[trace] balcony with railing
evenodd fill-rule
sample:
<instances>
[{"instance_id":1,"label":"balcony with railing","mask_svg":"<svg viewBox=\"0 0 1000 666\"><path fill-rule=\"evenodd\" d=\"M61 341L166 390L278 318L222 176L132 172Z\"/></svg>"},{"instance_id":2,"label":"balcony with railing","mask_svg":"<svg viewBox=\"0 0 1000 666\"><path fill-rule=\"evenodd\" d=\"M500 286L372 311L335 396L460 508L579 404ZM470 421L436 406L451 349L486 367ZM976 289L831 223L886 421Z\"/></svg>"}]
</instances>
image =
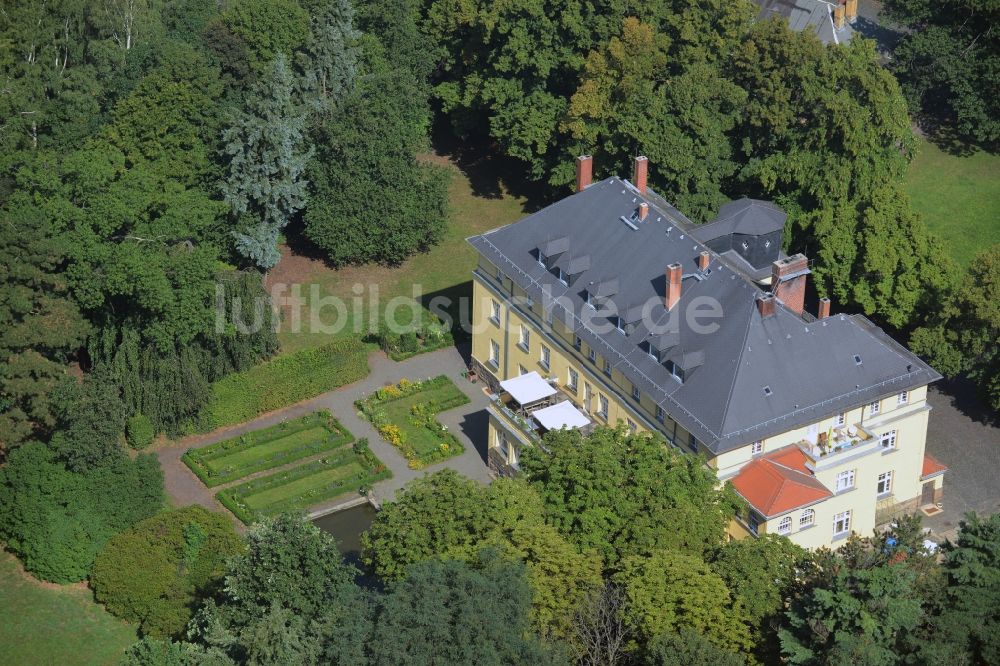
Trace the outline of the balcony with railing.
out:
<instances>
[{"instance_id":1,"label":"balcony with railing","mask_svg":"<svg viewBox=\"0 0 1000 666\"><path fill-rule=\"evenodd\" d=\"M532 443L538 443L547 430L554 427L570 427L578 429L587 434L594 425L579 409L569 392L562 390L554 382L550 382L555 390L540 400L521 403L510 393L504 390L488 393L491 402L488 408L498 421L513 432L523 433Z\"/></svg>"},{"instance_id":2,"label":"balcony with railing","mask_svg":"<svg viewBox=\"0 0 1000 666\"><path fill-rule=\"evenodd\" d=\"M864 455L881 449L879 438L858 425L852 425L832 428L826 432L818 434L816 444L807 439L799 440L798 445L811 461L811 467L815 470L838 465L848 457L852 458Z\"/></svg>"}]
</instances>

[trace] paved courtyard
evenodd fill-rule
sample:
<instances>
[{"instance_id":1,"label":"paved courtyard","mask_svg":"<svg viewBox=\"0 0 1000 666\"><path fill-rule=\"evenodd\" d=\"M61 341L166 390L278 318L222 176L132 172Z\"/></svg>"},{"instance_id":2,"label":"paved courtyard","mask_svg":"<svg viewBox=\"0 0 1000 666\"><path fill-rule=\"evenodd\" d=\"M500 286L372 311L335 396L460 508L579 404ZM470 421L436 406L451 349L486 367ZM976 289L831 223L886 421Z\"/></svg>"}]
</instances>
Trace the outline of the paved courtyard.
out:
<instances>
[{"instance_id":1,"label":"paved courtyard","mask_svg":"<svg viewBox=\"0 0 1000 666\"><path fill-rule=\"evenodd\" d=\"M490 480L486 459L487 422L484 410L489 401L482 390L482 384L472 384L460 375L467 366L458 350L453 347L417 356L402 362L394 362L380 352L373 352L369 358L371 373L363 380L321 395L315 398L263 416L246 423L181 440L157 451L164 472L166 489L171 502L176 506L199 504L211 510L229 513L214 499L214 494L228 485L243 483L243 479L209 489L205 487L180 459L188 448L198 448L320 409L327 409L357 438L368 438L372 450L393 473L393 478L378 483L373 487L375 498L380 502L392 499L397 491L413 479L446 468L452 468L467 477L485 484ZM369 422L358 416L354 401L387 384L398 382L402 378L417 380L436 376L445 373L470 399L470 403L439 414L438 419L460 439L465 447L463 454L420 470L409 469L407 461L394 447L383 440ZM312 508L319 511L342 502L342 497ZM284 468L278 467L246 478L270 474ZM289 467L296 466L314 458L293 462Z\"/></svg>"},{"instance_id":2,"label":"paved courtyard","mask_svg":"<svg viewBox=\"0 0 1000 666\"><path fill-rule=\"evenodd\" d=\"M929 421L926 450L949 467L944 480L943 511L937 515L924 518L924 524L932 529L935 540L954 538L963 515L970 510L983 514L991 514L1000 511L1000 428L987 422L989 415L984 407L963 389L948 389L954 392L945 393L941 388L931 386L927 400L933 407Z\"/></svg>"}]
</instances>

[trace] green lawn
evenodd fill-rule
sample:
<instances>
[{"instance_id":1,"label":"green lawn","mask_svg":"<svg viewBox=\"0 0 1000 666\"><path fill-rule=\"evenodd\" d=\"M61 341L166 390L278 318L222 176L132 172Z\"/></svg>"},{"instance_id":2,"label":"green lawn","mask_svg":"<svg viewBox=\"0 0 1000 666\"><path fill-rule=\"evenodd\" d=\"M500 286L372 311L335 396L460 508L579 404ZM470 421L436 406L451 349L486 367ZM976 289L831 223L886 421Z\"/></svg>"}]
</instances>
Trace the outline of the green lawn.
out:
<instances>
[{"instance_id":1,"label":"green lawn","mask_svg":"<svg viewBox=\"0 0 1000 666\"><path fill-rule=\"evenodd\" d=\"M354 440L352 436L328 411L321 411L264 429L247 433L200 449L189 450L181 459L209 488L245 477L254 473L287 464L306 457L340 448Z\"/></svg>"},{"instance_id":2,"label":"green lawn","mask_svg":"<svg viewBox=\"0 0 1000 666\"><path fill-rule=\"evenodd\" d=\"M972 257L987 246L1000 242L1000 156L980 151L968 156L958 156L947 153L928 141L920 138L916 155L909 168L906 185L915 207L920 212L932 231L942 238L954 258L963 265L967 265Z\"/></svg>"},{"instance_id":3,"label":"green lawn","mask_svg":"<svg viewBox=\"0 0 1000 666\"><path fill-rule=\"evenodd\" d=\"M377 481L391 477L391 473L385 466L369 449L365 440L360 440L352 446L345 445L321 459L221 490L216 498L244 523L249 524L261 517L288 511L302 510L338 496L358 491L370 486Z\"/></svg>"},{"instance_id":4,"label":"green lawn","mask_svg":"<svg viewBox=\"0 0 1000 666\"><path fill-rule=\"evenodd\" d=\"M411 382L404 380L397 385L384 387L356 404L364 416L374 424L384 439L398 448L410 462L410 467L418 469L462 453L464 449L458 439L434 418L436 414L470 402L469 398L455 386L448 377L443 375L421 382Z\"/></svg>"},{"instance_id":5,"label":"green lawn","mask_svg":"<svg viewBox=\"0 0 1000 666\"><path fill-rule=\"evenodd\" d=\"M114 617L93 601L92 592L81 586L58 586L38 583L26 577L16 559L8 553L0 551L0 606L3 616L0 626L0 662L12 666L42 664L55 664L60 666L117 664L125 648L137 640L136 627Z\"/></svg>"},{"instance_id":6,"label":"green lawn","mask_svg":"<svg viewBox=\"0 0 1000 666\"><path fill-rule=\"evenodd\" d=\"M527 213L526 199L511 195L489 161L484 161L463 171L448 162L453 172L450 193L451 217L447 232L441 242L426 252L416 255L397 267L366 265L333 270L319 261L291 255L287 247L282 248L283 259L269 274L269 284L301 284L301 295L306 302L301 311L300 332L293 332L289 308L285 306L279 336L282 355L330 342L331 334L310 330L309 294L314 284L320 296L337 296L348 303L344 319L348 324L335 337L363 335L371 311L369 299L376 290L383 313L390 299L400 297L424 299L433 295L446 295L453 298L471 294L471 272L475 264L475 252L465 241L466 237L516 221ZM317 313L321 322L330 326L336 319L334 308L328 306ZM402 324L410 322L413 312L406 307L396 308L397 320ZM358 307L354 307L354 285L362 285L363 291ZM443 158L433 156L432 161L444 163ZM477 194L476 187L487 192Z\"/></svg>"}]
</instances>

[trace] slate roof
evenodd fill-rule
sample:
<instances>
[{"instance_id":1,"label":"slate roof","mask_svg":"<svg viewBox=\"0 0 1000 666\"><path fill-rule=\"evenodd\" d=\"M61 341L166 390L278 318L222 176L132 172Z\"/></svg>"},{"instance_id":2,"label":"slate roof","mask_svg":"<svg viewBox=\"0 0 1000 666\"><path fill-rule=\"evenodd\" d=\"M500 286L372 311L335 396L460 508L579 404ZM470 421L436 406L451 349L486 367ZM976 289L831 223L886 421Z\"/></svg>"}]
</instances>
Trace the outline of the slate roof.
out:
<instances>
[{"instance_id":1,"label":"slate roof","mask_svg":"<svg viewBox=\"0 0 1000 666\"><path fill-rule=\"evenodd\" d=\"M837 29L833 22L831 14L831 4L822 0L754 0L760 8L758 15L758 20L765 20L773 16L778 16L787 21L790 28L796 32L813 31L824 44L849 42L854 32L850 23L845 23L843 28Z\"/></svg>"},{"instance_id":2,"label":"slate roof","mask_svg":"<svg viewBox=\"0 0 1000 666\"><path fill-rule=\"evenodd\" d=\"M805 466L805 455L797 446L791 445L752 461L741 469L731 481L734 489L767 519L825 499L833 495Z\"/></svg>"},{"instance_id":3,"label":"slate roof","mask_svg":"<svg viewBox=\"0 0 1000 666\"><path fill-rule=\"evenodd\" d=\"M836 315L811 324L779 303L773 316L762 319L755 302L763 292L751 280L711 251L708 271L699 271L696 258L706 247L692 236L693 223L651 191L642 197L628 181L614 177L594 184L519 221L468 239L470 244L570 328L715 454L820 420L881 397L934 382L940 375L861 316ZM640 306L649 306L649 322L640 322L625 336L599 316L587 322L586 290L617 280L617 291L605 299L623 313ZM694 300L717 302L723 314L712 333L696 332L685 313ZM681 298L671 314L664 307L666 265L679 262L684 275ZM538 245L566 236L570 247L544 269L536 260ZM553 273L565 261L577 256L589 256L589 266L565 287ZM681 384L667 368L667 360L680 364L701 360ZM647 353L645 344L653 340L674 346L660 349L659 363ZM644 221L637 221L637 206L645 200L652 208Z\"/></svg>"},{"instance_id":4,"label":"slate roof","mask_svg":"<svg viewBox=\"0 0 1000 666\"><path fill-rule=\"evenodd\" d=\"M716 238L731 234L761 235L783 230L787 215L781 208L770 202L746 198L742 198L730 202L722 206L715 220L691 229L693 235L705 243Z\"/></svg>"}]
</instances>

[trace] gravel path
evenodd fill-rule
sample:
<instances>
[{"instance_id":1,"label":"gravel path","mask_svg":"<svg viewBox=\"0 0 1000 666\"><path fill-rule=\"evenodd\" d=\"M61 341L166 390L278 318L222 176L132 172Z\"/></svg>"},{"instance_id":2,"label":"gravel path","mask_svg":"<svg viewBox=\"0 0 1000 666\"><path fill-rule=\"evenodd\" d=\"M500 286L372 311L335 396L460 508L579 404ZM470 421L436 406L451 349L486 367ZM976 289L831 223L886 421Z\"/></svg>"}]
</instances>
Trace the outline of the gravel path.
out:
<instances>
[{"instance_id":1,"label":"gravel path","mask_svg":"<svg viewBox=\"0 0 1000 666\"><path fill-rule=\"evenodd\" d=\"M156 451L163 469L167 494L173 506L201 505L213 511L228 513L214 498L214 494L228 484L209 489L205 487L180 459L184 452L191 448L198 448L251 431L258 430L319 409L327 409L357 438L367 437L372 450L393 473L393 478L379 482L374 487L375 498L380 502L391 500L397 491L413 479L444 468L452 468L467 477L485 484L490 481L486 460L487 417L484 410L488 402L480 384L472 384L460 376L466 365L457 349L451 347L434 352L419 355L398 363L379 352L372 353L369 358L371 373L363 380L242 424L182 439ZM356 400L387 384L398 382L402 378L418 380L440 375L445 374L471 399L470 403L442 413L438 417L460 440L466 448L463 454L419 471L410 469L407 461L396 449L381 438L371 424L358 415L354 406ZM344 502L344 496L310 508L320 510ZM319 456L289 464L293 467Z\"/></svg>"}]
</instances>

